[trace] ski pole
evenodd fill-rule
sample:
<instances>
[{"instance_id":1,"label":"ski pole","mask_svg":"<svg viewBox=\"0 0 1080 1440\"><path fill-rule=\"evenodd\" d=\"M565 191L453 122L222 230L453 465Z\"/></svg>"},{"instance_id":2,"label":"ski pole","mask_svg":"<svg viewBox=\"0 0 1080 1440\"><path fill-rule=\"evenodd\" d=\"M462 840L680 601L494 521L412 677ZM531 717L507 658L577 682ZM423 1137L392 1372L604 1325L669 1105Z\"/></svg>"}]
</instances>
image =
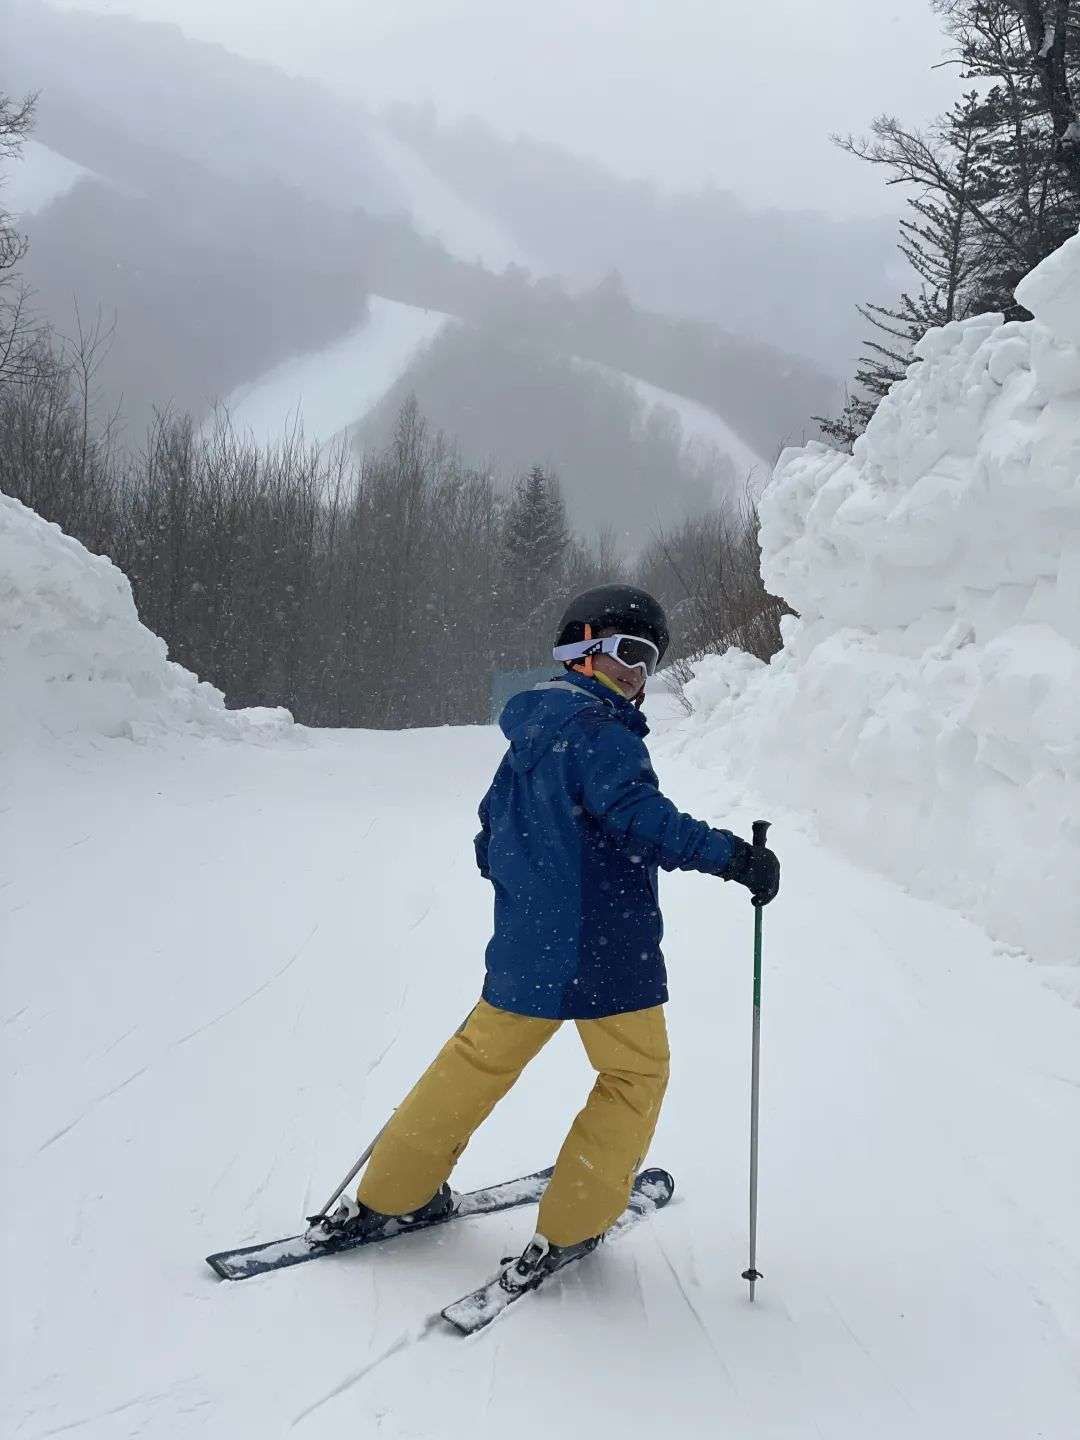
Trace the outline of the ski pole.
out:
<instances>
[{"instance_id":1,"label":"ski pole","mask_svg":"<svg viewBox=\"0 0 1080 1440\"><path fill-rule=\"evenodd\" d=\"M366 1163L386 1128L385 1124L371 1141L345 1176L317 1215L310 1217L313 1222L327 1215L337 1199Z\"/></svg>"},{"instance_id":2,"label":"ski pole","mask_svg":"<svg viewBox=\"0 0 1080 1440\"><path fill-rule=\"evenodd\" d=\"M755 898L752 902L755 910L752 1046L750 1147L750 1192L749 1267L741 1276L749 1282L750 1300L754 1302L756 1282L763 1277L756 1267L758 1190L759 1081L760 1067L761 958L762 952L762 907ZM770 821L754 821L752 828L753 846L765 847Z\"/></svg>"}]
</instances>

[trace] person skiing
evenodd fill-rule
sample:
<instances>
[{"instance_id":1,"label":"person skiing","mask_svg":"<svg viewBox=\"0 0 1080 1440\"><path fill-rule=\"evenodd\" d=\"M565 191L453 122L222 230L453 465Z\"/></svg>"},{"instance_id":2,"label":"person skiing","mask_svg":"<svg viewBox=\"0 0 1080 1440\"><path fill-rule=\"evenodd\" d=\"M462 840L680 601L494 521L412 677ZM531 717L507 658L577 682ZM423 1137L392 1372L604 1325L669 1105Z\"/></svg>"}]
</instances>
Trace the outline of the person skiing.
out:
<instances>
[{"instance_id":1,"label":"person skiing","mask_svg":"<svg viewBox=\"0 0 1080 1440\"><path fill-rule=\"evenodd\" d=\"M480 805L475 850L479 871L494 887L494 932L486 951L486 976L480 1000L394 1113L375 1145L356 1195L319 1223L327 1238L438 1219L454 1209L448 1178L471 1136L564 1021L574 1021L597 1078L585 1105L572 1123L539 1208L536 1236L502 1278L507 1288L524 1288L596 1245L625 1208L636 1172L650 1145L668 1080L669 1052L663 1008L668 998L656 869L697 870L748 887L756 904L768 904L779 891L779 863L773 852L682 813L661 793L644 741L649 729L641 710L645 686L668 647L668 624L660 604L642 589L609 584L578 595L565 610L553 652L564 674L510 698L499 720L509 746Z\"/></svg>"}]
</instances>

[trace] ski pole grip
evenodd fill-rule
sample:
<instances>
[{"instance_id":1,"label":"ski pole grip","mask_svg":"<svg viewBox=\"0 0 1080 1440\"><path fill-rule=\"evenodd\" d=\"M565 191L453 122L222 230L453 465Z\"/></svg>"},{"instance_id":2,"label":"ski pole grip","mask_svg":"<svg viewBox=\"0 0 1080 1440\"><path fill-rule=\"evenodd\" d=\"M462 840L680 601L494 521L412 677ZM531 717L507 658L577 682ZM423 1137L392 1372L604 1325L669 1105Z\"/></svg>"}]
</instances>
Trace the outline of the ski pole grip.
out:
<instances>
[{"instance_id":1,"label":"ski pole grip","mask_svg":"<svg viewBox=\"0 0 1080 1440\"><path fill-rule=\"evenodd\" d=\"M767 831L770 827L771 822L763 820L759 820L752 823L752 842L754 846L764 848L766 844Z\"/></svg>"}]
</instances>

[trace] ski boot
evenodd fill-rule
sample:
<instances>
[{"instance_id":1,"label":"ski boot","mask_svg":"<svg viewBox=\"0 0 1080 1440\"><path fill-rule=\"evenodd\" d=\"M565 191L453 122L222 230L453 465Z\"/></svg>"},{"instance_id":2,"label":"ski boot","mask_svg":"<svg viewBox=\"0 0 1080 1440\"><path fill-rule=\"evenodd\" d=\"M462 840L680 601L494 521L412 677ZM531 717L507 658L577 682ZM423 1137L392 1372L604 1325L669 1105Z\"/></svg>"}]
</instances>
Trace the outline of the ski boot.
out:
<instances>
[{"instance_id":1,"label":"ski boot","mask_svg":"<svg viewBox=\"0 0 1080 1440\"><path fill-rule=\"evenodd\" d=\"M346 1241L367 1240L403 1232L413 1227L433 1224L450 1216L454 1209L455 1197L449 1185L445 1182L432 1198L414 1212L398 1215L389 1215L376 1211L348 1196L344 1196L336 1210L327 1215L309 1217L309 1227L305 1237L310 1245L336 1244Z\"/></svg>"},{"instance_id":2,"label":"ski boot","mask_svg":"<svg viewBox=\"0 0 1080 1440\"><path fill-rule=\"evenodd\" d=\"M511 1293L536 1288L552 1273L596 1248L600 1244L601 1236L594 1237L566 1246L552 1246L543 1235L536 1234L519 1258L506 1257L502 1263L506 1266L500 1278L502 1288Z\"/></svg>"}]
</instances>

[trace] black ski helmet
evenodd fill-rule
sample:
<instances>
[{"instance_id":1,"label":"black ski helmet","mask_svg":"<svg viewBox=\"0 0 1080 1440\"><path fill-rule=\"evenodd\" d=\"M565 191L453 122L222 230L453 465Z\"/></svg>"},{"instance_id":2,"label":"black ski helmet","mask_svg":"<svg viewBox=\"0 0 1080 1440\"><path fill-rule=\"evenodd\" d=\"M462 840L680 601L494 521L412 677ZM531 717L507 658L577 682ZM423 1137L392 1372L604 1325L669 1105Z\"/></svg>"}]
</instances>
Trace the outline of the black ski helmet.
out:
<instances>
[{"instance_id":1,"label":"black ski helmet","mask_svg":"<svg viewBox=\"0 0 1080 1440\"><path fill-rule=\"evenodd\" d=\"M662 659L670 640L666 616L659 602L644 590L632 586L619 584L602 586L584 592L571 601L562 617L556 642L556 646L582 641L585 637L585 624L590 625L593 636L602 630L613 630L651 640Z\"/></svg>"}]
</instances>

